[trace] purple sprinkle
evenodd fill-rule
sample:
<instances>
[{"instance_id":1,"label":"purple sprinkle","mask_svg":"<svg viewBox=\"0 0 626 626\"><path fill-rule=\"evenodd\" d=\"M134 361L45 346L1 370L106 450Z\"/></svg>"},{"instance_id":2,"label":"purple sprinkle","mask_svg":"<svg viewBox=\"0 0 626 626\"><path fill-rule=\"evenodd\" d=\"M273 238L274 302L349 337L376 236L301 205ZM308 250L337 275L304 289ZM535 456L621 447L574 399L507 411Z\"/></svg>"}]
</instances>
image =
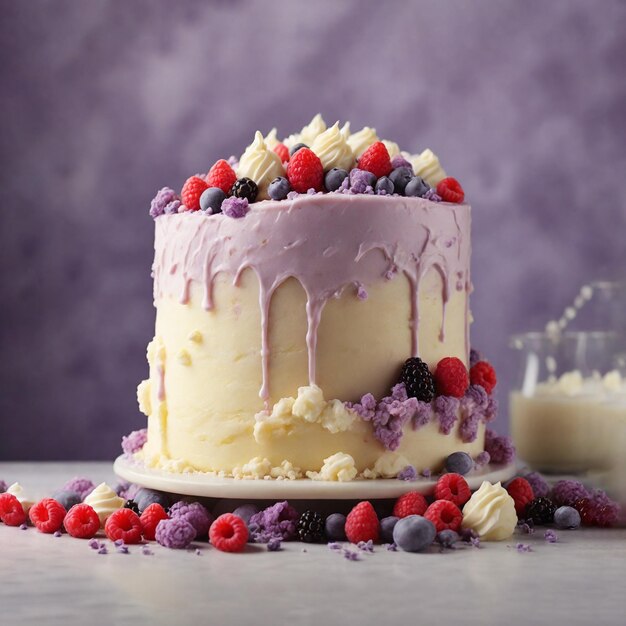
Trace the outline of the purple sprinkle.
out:
<instances>
[{"instance_id":1,"label":"purple sprinkle","mask_svg":"<svg viewBox=\"0 0 626 626\"><path fill-rule=\"evenodd\" d=\"M196 532L195 538L200 539L205 538L208 534L209 529L213 521L213 517L209 511L199 502L192 502L180 501L173 504L169 511L170 518L180 518L184 519L192 525Z\"/></svg>"},{"instance_id":2,"label":"purple sprinkle","mask_svg":"<svg viewBox=\"0 0 626 626\"><path fill-rule=\"evenodd\" d=\"M373 553L374 552L374 548L373 541L371 540L366 541L361 541L357 543L357 547L361 550L365 552Z\"/></svg>"},{"instance_id":3,"label":"purple sprinkle","mask_svg":"<svg viewBox=\"0 0 626 626\"><path fill-rule=\"evenodd\" d=\"M287 198L288 200L292 200L296 199L299 195L298 192L294 191L290 191L289 193L288 191Z\"/></svg>"},{"instance_id":4,"label":"purple sprinkle","mask_svg":"<svg viewBox=\"0 0 626 626\"><path fill-rule=\"evenodd\" d=\"M558 536L555 531L551 529L547 529L544 534L544 538L546 542L551 543L556 543L558 540Z\"/></svg>"},{"instance_id":5,"label":"purple sprinkle","mask_svg":"<svg viewBox=\"0 0 626 626\"><path fill-rule=\"evenodd\" d=\"M316 195L317 192L316 191L314 188L309 188L306 193L308 194L306 195Z\"/></svg>"},{"instance_id":6,"label":"purple sprinkle","mask_svg":"<svg viewBox=\"0 0 626 626\"><path fill-rule=\"evenodd\" d=\"M115 546L118 547L125 545L125 544L124 540L120 538L120 539L115 540L114 543Z\"/></svg>"},{"instance_id":7,"label":"purple sprinkle","mask_svg":"<svg viewBox=\"0 0 626 626\"><path fill-rule=\"evenodd\" d=\"M120 545L116 547L116 552L117 552L121 554L130 554L129 549L126 545Z\"/></svg>"},{"instance_id":8,"label":"purple sprinkle","mask_svg":"<svg viewBox=\"0 0 626 626\"><path fill-rule=\"evenodd\" d=\"M88 546L92 549L95 550L99 549L100 545L98 541L99 540L93 539L92 539L88 542Z\"/></svg>"},{"instance_id":9,"label":"purple sprinkle","mask_svg":"<svg viewBox=\"0 0 626 626\"><path fill-rule=\"evenodd\" d=\"M281 550L281 540L278 538L271 538L267 544L267 550L273 552Z\"/></svg>"},{"instance_id":10,"label":"purple sprinkle","mask_svg":"<svg viewBox=\"0 0 626 626\"><path fill-rule=\"evenodd\" d=\"M397 266L393 265L385 272L384 277L387 280L391 280L394 278L398 271Z\"/></svg>"},{"instance_id":11,"label":"purple sprinkle","mask_svg":"<svg viewBox=\"0 0 626 626\"><path fill-rule=\"evenodd\" d=\"M365 288L361 284L357 284L357 298L362 301L367 299L368 298L368 294Z\"/></svg>"},{"instance_id":12,"label":"purple sprinkle","mask_svg":"<svg viewBox=\"0 0 626 626\"><path fill-rule=\"evenodd\" d=\"M107 550L106 546L103 545L98 549L97 554L104 555L108 554L108 550Z\"/></svg>"},{"instance_id":13,"label":"purple sprinkle","mask_svg":"<svg viewBox=\"0 0 626 626\"><path fill-rule=\"evenodd\" d=\"M392 169L396 169L400 167L408 167L413 173L413 169L411 163L405 159L402 155L395 155L391 160Z\"/></svg>"},{"instance_id":14,"label":"purple sprinkle","mask_svg":"<svg viewBox=\"0 0 626 626\"><path fill-rule=\"evenodd\" d=\"M438 396L434 402L434 408L439 424L439 432L442 434L450 434L458 417L458 412L460 404L459 399L449 396Z\"/></svg>"},{"instance_id":15,"label":"purple sprinkle","mask_svg":"<svg viewBox=\"0 0 626 626\"><path fill-rule=\"evenodd\" d=\"M514 446L510 437L497 435L493 430L487 428L485 435L485 449L489 454L492 462L498 464L506 464L510 463L515 459L516 451Z\"/></svg>"},{"instance_id":16,"label":"purple sprinkle","mask_svg":"<svg viewBox=\"0 0 626 626\"><path fill-rule=\"evenodd\" d=\"M373 186L375 185L376 179L374 175L368 171L357 168L353 168L349 173L350 191L355 194L364 193L368 193L368 188L370 189L369 193L373 193Z\"/></svg>"},{"instance_id":17,"label":"purple sprinkle","mask_svg":"<svg viewBox=\"0 0 626 626\"><path fill-rule=\"evenodd\" d=\"M525 553L532 552L533 550L531 546L527 544L519 543L517 543L515 547L518 553Z\"/></svg>"},{"instance_id":18,"label":"purple sprinkle","mask_svg":"<svg viewBox=\"0 0 626 626\"><path fill-rule=\"evenodd\" d=\"M166 547L174 549L183 549L189 546L196 536L196 531L193 525L183 517L174 517L176 518L162 520L157 524L155 536L158 543Z\"/></svg>"},{"instance_id":19,"label":"purple sprinkle","mask_svg":"<svg viewBox=\"0 0 626 626\"><path fill-rule=\"evenodd\" d=\"M54 532L53 536L58 538L62 536L62 533L58 530Z\"/></svg>"},{"instance_id":20,"label":"purple sprinkle","mask_svg":"<svg viewBox=\"0 0 626 626\"><path fill-rule=\"evenodd\" d=\"M282 501L275 504L252 516L249 525L250 533L254 541L260 543L267 543L273 538L278 538L284 541L294 538L296 533L296 523L299 516L296 510L286 501Z\"/></svg>"},{"instance_id":21,"label":"purple sprinkle","mask_svg":"<svg viewBox=\"0 0 626 626\"><path fill-rule=\"evenodd\" d=\"M167 206L177 200L176 192L170 188L164 187L157 192L156 196L152 199L149 213L151 217L156 218L164 213Z\"/></svg>"},{"instance_id":22,"label":"purple sprinkle","mask_svg":"<svg viewBox=\"0 0 626 626\"><path fill-rule=\"evenodd\" d=\"M164 213L169 215L172 214L180 213L181 203L179 200L173 200L173 201L167 204L164 209Z\"/></svg>"},{"instance_id":23,"label":"purple sprinkle","mask_svg":"<svg viewBox=\"0 0 626 626\"><path fill-rule=\"evenodd\" d=\"M436 189L431 188L424 194L423 198L430 201L434 202L438 202L437 203L442 201L442 197L436 193Z\"/></svg>"},{"instance_id":24,"label":"purple sprinkle","mask_svg":"<svg viewBox=\"0 0 626 626\"><path fill-rule=\"evenodd\" d=\"M532 472L523 477L530 483L535 497L547 497L550 491L550 487L543 477L537 472Z\"/></svg>"},{"instance_id":25,"label":"purple sprinkle","mask_svg":"<svg viewBox=\"0 0 626 626\"><path fill-rule=\"evenodd\" d=\"M518 528L521 533L523 534L527 534L529 535L534 533L535 531L534 527L529 524L528 522L524 521L522 521L522 522L518 524Z\"/></svg>"},{"instance_id":26,"label":"purple sprinkle","mask_svg":"<svg viewBox=\"0 0 626 626\"><path fill-rule=\"evenodd\" d=\"M196 548L195 552L196 556L202 556L201 550L198 548Z\"/></svg>"},{"instance_id":27,"label":"purple sprinkle","mask_svg":"<svg viewBox=\"0 0 626 626\"><path fill-rule=\"evenodd\" d=\"M413 481L417 479L417 473L416 468L412 465L406 465L400 472L397 477L399 480L408 481Z\"/></svg>"},{"instance_id":28,"label":"purple sprinkle","mask_svg":"<svg viewBox=\"0 0 626 626\"><path fill-rule=\"evenodd\" d=\"M28 527L26 523L22 523L19 527L20 530L28 530Z\"/></svg>"},{"instance_id":29,"label":"purple sprinkle","mask_svg":"<svg viewBox=\"0 0 626 626\"><path fill-rule=\"evenodd\" d=\"M351 549L344 548L342 552L342 553L344 557L345 558L350 561L356 561L360 560L360 557L358 552L350 550Z\"/></svg>"},{"instance_id":30,"label":"purple sprinkle","mask_svg":"<svg viewBox=\"0 0 626 626\"><path fill-rule=\"evenodd\" d=\"M553 487L550 497L556 506L572 506L577 500L589 497L589 492L583 484L576 480L559 480Z\"/></svg>"},{"instance_id":31,"label":"purple sprinkle","mask_svg":"<svg viewBox=\"0 0 626 626\"><path fill-rule=\"evenodd\" d=\"M481 545L479 537L471 537L469 541L470 544L475 548L480 548L480 544Z\"/></svg>"},{"instance_id":32,"label":"purple sprinkle","mask_svg":"<svg viewBox=\"0 0 626 626\"><path fill-rule=\"evenodd\" d=\"M222 213L228 217L237 219L245 217L249 210L250 210L248 200L247 198L240 198L233 196L225 199L222 204Z\"/></svg>"},{"instance_id":33,"label":"purple sprinkle","mask_svg":"<svg viewBox=\"0 0 626 626\"><path fill-rule=\"evenodd\" d=\"M154 554L149 547L150 546L144 545L142 547L142 554L145 555L152 555Z\"/></svg>"},{"instance_id":34,"label":"purple sprinkle","mask_svg":"<svg viewBox=\"0 0 626 626\"><path fill-rule=\"evenodd\" d=\"M129 456L132 455L142 449L147 440L147 429L142 429L133 431L126 436L122 437L121 447L124 453Z\"/></svg>"},{"instance_id":35,"label":"purple sprinkle","mask_svg":"<svg viewBox=\"0 0 626 626\"><path fill-rule=\"evenodd\" d=\"M308 552L306 548L302 548L301 551L302 553L306 553Z\"/></svg>"},{"instance_id":36,"label":"purple sprinkle","mask_svg":"<svg viewBox=\"0 0 626 626\"><path fill-rule=\"evenodd\" d=\"M424 468L421 473L422 477L426 478L430 478L432 476L432 472L430 468Z\"/></svg>"},{"instance_id":37,"label":"purple sprinkle","mask_svg":"<svg viewBox=\"0 0 626 626\"><path fill-rule=\"evenodd\" d=\"M389 543L391 544L386 544L386 549L389 551L397 552L397 545L394 543Z\"/></svg>"},{"instance_id":38,"label":"purple sprinkle","mask_svg":"<svg viewBox=\"0 0 626 626\"><path fill-rule=\"evenodd\" d=\"M336 542L329 542L327 545L328 548L333 551L337 551L342 550L342 546L340 543Z\"/></svg>"},{"instance_id":39,"label":"purple sprinkle","mask_svg":"<svg viewBox=\"0 0 626 626\"><path fill-rule=\"evenodd\" d=\"M89 479L84 477L75 477L64 484L61 490L68 491L73 491L79 494L82 500L95 488L95 484Z\"/></svg>"}]
</instances>

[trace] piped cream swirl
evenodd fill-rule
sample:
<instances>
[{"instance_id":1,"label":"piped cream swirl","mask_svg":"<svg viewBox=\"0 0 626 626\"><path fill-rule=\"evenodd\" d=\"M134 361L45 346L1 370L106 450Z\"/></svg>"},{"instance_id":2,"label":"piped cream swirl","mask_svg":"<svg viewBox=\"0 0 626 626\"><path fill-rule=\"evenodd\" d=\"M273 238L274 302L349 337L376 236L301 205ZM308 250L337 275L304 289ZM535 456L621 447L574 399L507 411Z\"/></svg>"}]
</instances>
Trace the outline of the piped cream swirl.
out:
<instances>
[{"instance_id":1,"label":"piped cream swirl","mask_svg":"<svg viewBox=\"0 0 626 626\"><path fill-rule=\"evenodd\" d=\"M339 124L337 121L334 125L316 137L311 146L312 151L319 157L322 163L325 172L335 167L349 171L353 167L355 160L354 155L345 138L341 133L339 129Z\"/></svg>"},{"instance_id":2,"label":"piped cream swirl","mask_svg":"<svg viewBox=\"0 0 626 626\"><path fill-rule=\"evenodd\" d=\"M481 540L490 541L499 541L509 538L514 532L517 522L517 517L513 500L506 490L502 487L500 481L494 485L484 480L481 486L471 497L463 508L463 528L469 528L477 532Z\"/></svg>"},{"instance_id":3,"label":"piped cream swirl","mask_svg":"<svg viewBox=\"0 0 626 626\"><path fill-rule=\"evenodd\" d=\"M338 452L325 459L320 472L314 472L310 471L306 473L307 477L313 480L348 482L354 479L357 475L357 471L354 458L350 455L342 452Z\"/></svg>"},{"instance_id":4,"label":"piped cream swirl","mask_svg":"<svg viewBox=\"0 0 626 626\"><path fill-rule=\"evenodd\" d=\"M85 498L84 503L89 505L94 509L100 520L101 525L104 525L106 518L116 511L124 507L125 500L117 495L105 482L100 484Z\"/></svg>"},{"instance_id":5,"label":"piped cream swirl","mask_svg":"<svg viewBox=\"0 0 626 626\"><path fill-rule=\"evenodd\" d=\"M434 187L447 176L446 173L442 167L438 158L430 149L425 149L421 154L412 155L409 160L412 164L415 175L424 179L430 186Z\"/></svg>"},{"instance_id":6,"label":"piped cream swirl","mask_svg":"<svg viewBox=\"0 0 626 626\"><path fill-rule=\"evenodd\" d=\"M20 483L16 482L8 486L7 493L8 493L16 497L22 506L25 513L28 514L29 509L34 505L35 501L31 498L27 494Z\"/></svg>"},{"instance_id":7,"label":"piped cream swirl","mask_svg":"<svg viewBox=\"0 0 626 626\"><path fill-rule=\"evenodd\" d=\"M303 128L300 133L300 142L304 143L308 146L311 147L315 139L327 129L327 127L320 113L314 116L310 123Z\"/></svg>"},{"instance_id":8,"label":"piped cream swirl","mask_svg":"<svg viewBox=\"0 0 626 626\"><path fill-rule=\"evenodd\" d=\"M279 156L273 150L269 149L264 140L261 132L257 131L254 140L251 145L247 147L240 160L237 170L237 174L238 178L247 177L253 180L257 185L259 189L257 199L264 200L269 198L267 191L268 186L273 179L279 176L283 176L285 172Z\"/></svg>"},{"instance_id":9,"label":"piped cream swirl","mask_svg":"<svg viewBox=\"0 0 626 626\"><path fill-rule=\"evenodd\" d=\"M264 139L266 145L268 149L273 150L280 143L277 136L277 130L274 126L269 132Z\"/></svg>"},{"instance_id":10,"label":"piped cream swirl","mask_svg":"<svg viewBox=\"0 0 626 626\"><path fill-rule=\"evenodd\" d=\"M354 154L356 158L359 158L368 147L379 140L375 129L366 126L358 132L351 135L347 138L347 142Z\"/></svg>"},{"instance_id":11,"label":"piped cream swirl","mask_svg":"<svg viewBox=\"0 0 626 626\"><path fill-rule=\"evenodd\" d=\"M382 142L386 147L389 154L390 158L392 158L400 154L400 150L399 145L395 142L388 140L382 140Z\"/></svg>"}]
</instances>

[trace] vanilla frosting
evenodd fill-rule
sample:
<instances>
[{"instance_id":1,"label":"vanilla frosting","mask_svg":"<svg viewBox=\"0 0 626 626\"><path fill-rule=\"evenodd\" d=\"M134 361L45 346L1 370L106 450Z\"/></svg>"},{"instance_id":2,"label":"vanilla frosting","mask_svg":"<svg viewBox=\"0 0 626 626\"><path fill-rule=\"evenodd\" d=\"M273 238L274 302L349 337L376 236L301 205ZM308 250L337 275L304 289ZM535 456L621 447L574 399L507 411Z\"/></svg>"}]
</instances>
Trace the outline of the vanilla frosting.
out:
<instances>
[{"instance_id":1,"label":"vanilla frosting","mask_svg":"<svg viewBox=\"0 0 626 626\"><path fill-rule=\"evenodd\" d=\"M499 541L509 538L514 532L517 522L517 518L514 501L500 482L494 484L484 481L481 486L464 506L462 511L463 515L462 527L474 530L479 536L481 540L490 541Z\"/></svg>"},{"instance_id":2,"label":"vanilla frosting","mask_svg":"<svg viewBox=\"0 0 626 626\"><path fill-rule=\"evenodd\" d=\"M350 137L351 133L350 126L351 128L350 122L346 121L343 126L342 126L340 131L342 135L346 140Z\"/></svg>"},{"instance_id":3,"label":"vanilla frosting","mask_svg":"<svg viewBox=\"0 0 626 626\"><path fill-rule=\"evenodd\" d=\"M305 475L313 480L331 481L348 482L354 479L357 475L357 471L354 458L348 454L339 452L325 459L320 472L314 472L310 471Z\"/></svg>"},{"instance_id":4,"label":"vanilla frosting","mask_svg":"<svg viewBox=\"0 0 626 626\"><path fill-rule=\"evenodd\" d=\"M442 167L437 156L430 149L426 149L422 153L413 155L409 159L414 171L415 175L424 179L430 186L435 187L442 180L446 177L446 173Z\"/></svg>"},{"instance_id":5,"label":"vanilla frosting","mask_svg":"<svg viewBox=\"0 0 626 626\"><path fill-rule=\"evenodd\" d=\"M402 454L392 451L385 451L377 460L372 468L364 470L363 477L368 479L383 478L394 478L406 467L410 464L409 460Z\"/></svg>"},{"instance_id":6,"label":"vanilla frosting","mask_svg":"<svg viewBox=\"0 0 626 626\"><path fill-rule=\"evenodd\" d=\"M16 482L9 486L6 492L11 494L16 497L22 506L22 507L27 515L29 510L35 503L35 500L31 498L28 494L23 488L21 484Z\"/></svg>"},{"instance_id":7,"label":"vanilla frosting","mask_svg":"<svg viewBox=\"0 0 626 626\"><path fill-rule=\"evenodd\" d=\"M339 168L348 171L354 166L355 160L352 150L339 130L339 123L337 122L332 126L317 136L310 147L320 159L325 172L333 168Z\"/></svg>"},{"instance_id":8,"label":"vanilla frosting","mask_svg":"<svg viewBox=\"0 0 626 626\"><path fill-rule=\"evenodd\" d=\"M612 370L603 376L598 372L584 378L579 370L573 370L539 384L536 390L537 395L562 396L583 396L594 397L600 400L604 399L608 400L615 399L619 396L626 396L626 382L618 370Z\"/></svg>"},{"instance_id":9,"label":"vanilla frosting","mask_svg":"<svg viewBox=\"0 0 626 626\"><path fill-rule=\"evenodd\" d=\"M320 113L316 114L308 125L304 126L299 135L299 141L311 147L315 139L327 129L327 127Z\"/></svg>"},{"instance_id":10,"label":"vanilla frosting","mask_svg":"<svg viewBox=\"0 0 626 626\"><path fill-rule=\"evenodd\" d=\"M399 145L395 142L388 140L382 140L382 142L386 147L389 154L390 158L394 158L396 156L400 154L400 150Z\"/></svg>"},{"instance_id":11,"label":"vanilla frosting","mask_svg":"<svg viewBox=\"0 0 626 626\"><path fill-rule=\"evenodd\" d=\"M273 150L280 142L277 136L277 130L274 126L265 137L264 141L268 149Z\"/></svg>"},{"instance_id":12,"label":"vanilla frosting","mask_svg":"<svg viewBox=\"0 0 626 626\"><path fill-rule=\"evenodd\" d=\"M375 129L366 126L356 133L350 135L347 139L348 144L357 158L361 156L369 146L380 140L376 134Z\"/></svg>"},{"instance_id":13,"label":"vanilla frosting","mask_svg":"<svg viewBox=\"0 0 626 626\"><path fill-rule=\"evenodd\" d=\"M126 501L117 495L110 486L103 482L100 484L85 498L84 503L89 505L94 509L100 520L101 526L103 526L107 518L114 512L124 507Z\"/></svg>"},{"instance_id":14,"label":"vanilla frosting","mask_svg":"<svg viewBox=\"0 0 626 626\"><path fill-rule=\"evenodd\" d=\"M270 183L274 178L285 175L285 171L282 165L280 158L273 150L268 148L261 133L257 131L253 142L246 149L239 162L237 173L238 178L247 177L253 180L258 185L258 200L269 199L267 189Z\"/></svg>"}]
</instances>

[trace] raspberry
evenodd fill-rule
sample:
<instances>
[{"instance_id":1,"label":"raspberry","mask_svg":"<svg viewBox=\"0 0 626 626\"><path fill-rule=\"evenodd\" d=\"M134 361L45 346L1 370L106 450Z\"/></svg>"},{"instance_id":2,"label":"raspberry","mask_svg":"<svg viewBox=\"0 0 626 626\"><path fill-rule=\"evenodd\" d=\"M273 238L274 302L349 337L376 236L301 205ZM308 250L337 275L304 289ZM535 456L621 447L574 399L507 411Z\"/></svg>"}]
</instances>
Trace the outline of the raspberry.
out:
<instances>
[{"instance_id":1,"label":"raspberry","mask_svg":"<svg viewBox=\"0 0 626 626\"><path fill-rule=\"evenodd\" d=\"M460 529L463 517L462 513L458 506L449 500L437 500L429 506L423 516L433 523L438 533L445 530L459 531Z\"/></svg>"},{"instance_id":2,"label":"raspberry","mask_svg":"<svg viewBox=\"0 0 626 626\"><path fill-rule=\"evenodd\" d=\"M479 385L483 387L489 396L495 387L497 382L496 374L494 369L487 361L480 361L470 368L470 380L471 384Z\"/></svg>"},{"instance_id":3,"label":"raspberry","mask_svg":"<svg viewBox=\"0 0 626 626\"><path fill-rule=\"evenodd\" d=\"M75 505L69 510L65 517L63 524L67 532L73 537L78 538L89 539L94 537L100 528L100 521L98 516L94 509L89 505L84 503Z\"/></svg>"},{"instance_id":4,"label":"raspberry","mask_svg":"<svg viewBox=\"0 0 626 626\"><path fill-rule=\"evenodd\" d=\"M471 497L471 491L467 482L462 475L455 473L447 473L440 477L435 487L435 496L437 500L444 500L449 501L460 507L464 505Z\"/></svg>"},{"instance_id":5,"label":"raspberry","mask_svg":"<svg viewBox=\"0 0 626 626\"><path fill-rule=\"evenodd\" d=\"M532 487L528 481L521 477L517 477L508 483L506 487L507 491L514 501L516 512L519 518L522 518L528 505L535 497Z\"/></svg>"},{"instance_id":6,"label":"raspberry","mask_svg":"<svg viewBox=\"0 0 626 626\"><path fill-rule=\"evenodd\" d=\"M459 182L452 177L446 177L437 184L436 191L439 196L446 202L455 203L462 203L464 199L464 191Z\"/></svg>"},{"instance_id":7,"label":"raspberry","mask_svg":"<svg viewBox=\"0 0 626 626\"><path fill-rule=\"evenodd\" d=\"M369 501L362 501L353 508L346 518L345 531L348 541L356 544L362 541L378 541L379 537L379 521L375 511L372 505Z\"/></svg>"},{"instance_id":8,"label":"raspberry","mask_svg":"<svg viewBox=\"0 0 626 626\"><path fill-rule=\"evenodd\" d=\"M153 503L146 508L141 514L140 519L143 531L142 532L144 538L151 541L155 540L156 528L160 520L168 519L168 516L164 508L159 503Z\"/></svg>"},{"instance_id":9,"label":"raspberry","mask_svg":"<svg viewBox=\"0 0 626 626\"><path fill-rule=\"evenodd\" d=\"M437 392L440 395L452 396L459 398L465 394L469 385L469 378L467 370L461 360L455 357L445 357L438 362L434 376Z\"/></svg>"},{"instance_id":10,"label":"raspberry","mask_svg":"<svg viewBox=\"0 0 626 626\"><path fill-rule=\"evenodd\" d=\"M227 195L237 179L235 172L226 160L220 159L209 170L206 180L208 187L216 187L221 189Z\"/></svg>"},{"instance_id":11,"label":"raspberry","mask_svg":"<svg viewBox=\"0 0 626 626\"><path fill-rule=\"evenodd\" d=\"M581 498L576 501L573 506L579 512L583 525L588 526L609 527L613 525L617 522L619 515L619 506L608 498L605 493L600 495L593 495L587 498Z\"/></svg>"},{"instance_id":12,"label":"raspberry","mask_svg":"<svg viewBox=\"0 0 626 626\"><path fill-rule=\"evenodd\" d=\"M423 515L428 507L428 504L424 496L417 492L413 491L404 494L397 499L393 509L393 515L398 518L403 518L412 515Z\"/></svg>"},{"instance_id":13,"label":"raspberry","mask_svg":"<svg viewBox=\"0 0 626 626\"><path fill-rule=\"evenodd\" d=\"M26 521L26 515L22 506L18 499L13 494L7 493L2 493L0 496L0 520L8 526L19 526Z\"/></svg>"},{"instance_id":14,"label":"raspberry","mask_svg":"<svg viewBox=\"0 0 626 626\"><path fill-rule=\"evenodd\" d=\"M201 178L197 176L192 176L184 183L181 193L181 198L183 203L187 208L187 209L195 211L200 209L200 197L204 191L208 188L208 184Z\"/></svg>"},{"instance_id":15,"label":"raspberry","mask_svg":"<svg viewBox=\"0 0 626 626\"><path fill-rule=\"evenodd\" d=\"M245 523L241 518L230 513L226 513L218 517L212 524L209 531L210 542L219 550L227 552L242 552L248 540L248 529Z\"/></svg>"},{"instance_id":16,"label":"raspberry","mask_svg":"<svg viewBox=\"0 0 626 626\"><path fill-rule=\"evenodd\" d=\"M62 529L63 521L66 515L66 509L58 502L51 498L45 498L30 508L29 513L29 517L31 521L38 530L43 533L54 533Z\"/></svg>"},{"instance_id":17,"label":"raspberry","mask_svg":"<svg viewBox=\"0 0 626 626\"><path fill-rule=\"evenodd\" d=\"M313 151L308 148L300 148L291 158L288 164L287 171L287 175L291 188L298 193L305 193L311 188L317 191L321 191L323 187L323 181L324 175L322 163L319 158Z\"/></svg>"},{"instance_id":18,"label":"raspberry","mask_svg":"<svg viewBox=\"0 0 626 626\"><path fill-rule=\"evenodd\" d=\"M274 148L274 152L278 155L282 163L289 162L290 158L289 150L286 145L282 143L278 143Z\"/></svg>"},{"instance_id":19,"label":"raspberry","mask_svg":"<svg viewBox=\"0 0 626 626\"><path fill-rule=\"evenodd\" d=\"M406 359L401 371L401 380L404 384L409 397L414 397L421 401L429 402L434 398L435 394L434 380L426 363L417 357Z\"/></svg>"},{"instance_id":20,"label":"raspberry","mask_svg":"<svg viewBox=\"0 0 626 626\"><path fill-rule=\"evenodd\" d=\"M104 529L107 536L111 541L123 540L125 544L135 544L141 542L143 528L139 517L133 510L126 508L122 508L111 514L106 520Z\"/></svg>"},{"instance_id":21,"label":"raspberry","mask_svg":"<svg viewBox=\"0 0 626 626\"><path fill-rule=\"evenodd\" d=\"M359 159L358 164L359 169L369 171L378 178L389 175L393 169L388 151L384 144L380 140L369 146Z\"/></svg>"},{"instance_id":22,"label":"raspberry","mask_svg":"<svg viewBox=\"0 0 626 626\"><path fill-rule=\"evenodd\" d=\"M581 521L583 525L588 526L595 526L595 513L593 505L590 498L580 498L574 502L574 507L579 513L581 517Z\"/></svg>"}]
</instances>

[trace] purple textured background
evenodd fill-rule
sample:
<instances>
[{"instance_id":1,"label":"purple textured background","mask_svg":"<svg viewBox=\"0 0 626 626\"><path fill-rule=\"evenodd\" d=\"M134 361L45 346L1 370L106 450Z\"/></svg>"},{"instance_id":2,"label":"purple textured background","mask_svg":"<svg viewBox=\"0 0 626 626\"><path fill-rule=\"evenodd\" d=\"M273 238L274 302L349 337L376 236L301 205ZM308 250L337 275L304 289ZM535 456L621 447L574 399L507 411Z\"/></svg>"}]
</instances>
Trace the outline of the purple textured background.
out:
<instances>
[{"instance_id":1,"label":"purple textured background","mask_svg":"<svg viewBox=\"0 0 626 626\"><path fill-rule=\"evenodd\" d=\"M149 274L153 233L147 209L154 191L165 183L178 188L189 174L205 170L218 158L241 152L257 128L266 131L275 124L285 134L297 130L320 110L329 123L350 118L353 130L367 124L411 150L432 147L448 171L461 181L474 208L473 271L475 285L473 343L491 357L501 377L501 398L513 381L516 368L506 342L513 331L540 327L567 304L584 280L617 274L625 268L626 78L626 3L589 0L504 2L498 0L466 2L251 1L5 2L0 3L0 187L3 196L0 235L0 459L113 458L122 434L145 423L136 407L135 386L146 374L145 345L151 337L154 318Z\"/></svg>"}]
</instances>

